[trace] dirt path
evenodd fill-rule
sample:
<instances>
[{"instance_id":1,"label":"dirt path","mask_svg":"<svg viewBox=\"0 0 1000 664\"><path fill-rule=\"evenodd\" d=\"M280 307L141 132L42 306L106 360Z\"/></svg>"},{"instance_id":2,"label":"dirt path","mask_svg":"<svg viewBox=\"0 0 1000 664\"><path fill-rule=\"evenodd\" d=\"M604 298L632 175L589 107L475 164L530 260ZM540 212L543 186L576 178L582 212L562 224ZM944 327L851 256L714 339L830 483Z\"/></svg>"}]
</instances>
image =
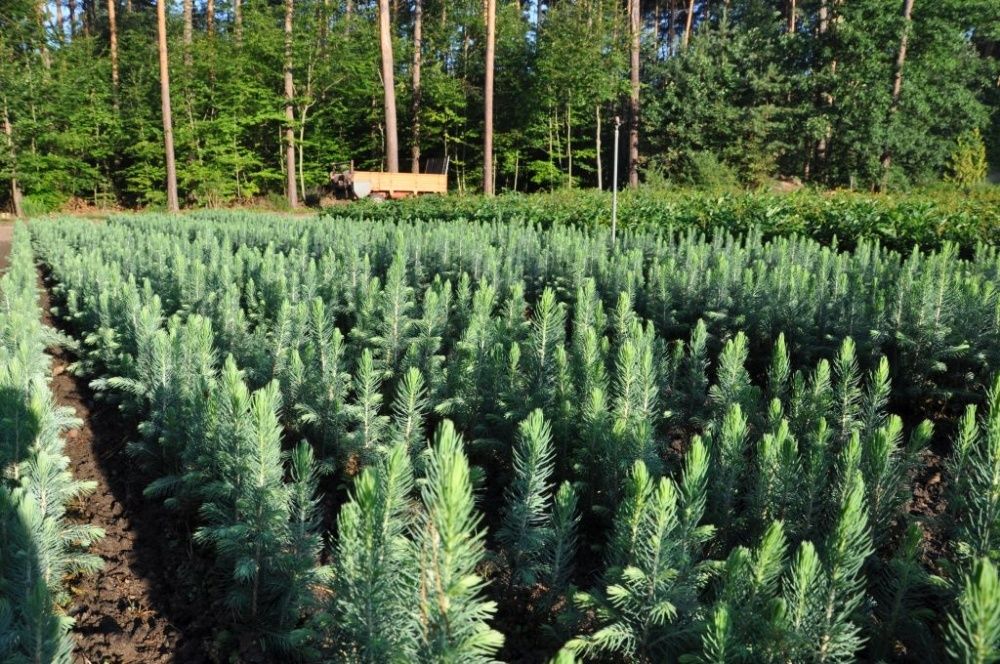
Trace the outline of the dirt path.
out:
<instances>
[{"instance_id":1,"label":"dirt path","mask_svg":"<svg viewBox=\"0 0 1000 664\"><path fill-rule=\"evenodd\" d=\"M0 270L6 268L11 245L13 230L13 225L8 223L0 224Z\"/></svg>"},{"instance_id":2,"label":"dirt path","mask_svg":"<svg viewBox=\"0 0 1000 664\"><path fill-rule=\"evenodd\" d=\"M71 458L71 470L77 479L96 482L96 489L71 510L70 519L103 527L107 535L90 549L104 560L104 570L75 580L71 588L74 600L70 612L75 619L76 661L86 664L153 664L210 662L205 650L208 631L197 626L212 611L202 605L190 585L176 580L185 578L184 570L191 557L189 551L177 543L187 540L175 535L177 517L141 495L142 482L123 448L130 426L123 424L117 408L95 404L87 382L68 373L67 366L75 359L63 349L50 349L54 359L51 388L59 404L73 409L84 425L66 435L66 453ZM52 326L48 291L43 289L43 319Z\"/></svg>"}]
</instances>

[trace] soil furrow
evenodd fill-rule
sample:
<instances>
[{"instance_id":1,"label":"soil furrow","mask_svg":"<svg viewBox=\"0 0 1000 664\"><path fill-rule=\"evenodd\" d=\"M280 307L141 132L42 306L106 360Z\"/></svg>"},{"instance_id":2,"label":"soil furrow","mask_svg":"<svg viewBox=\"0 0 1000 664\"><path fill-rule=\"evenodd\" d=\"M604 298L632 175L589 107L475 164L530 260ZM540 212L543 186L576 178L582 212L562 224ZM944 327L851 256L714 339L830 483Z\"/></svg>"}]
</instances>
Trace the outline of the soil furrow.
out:
<instances>
[{"instance_id":1,"label":"soil furrow","mask_svg":"<svg viewBox=\"0 0 1000 664\"><path fill-rule=\"evenodd\" d=\"M75 358L65 349L52 348L52 391L58 404L72 409L83 425L67 433L65 451L75 478L96 483L94 491L70 507L70 521L100 526L107 535L90 549L104 560L103 570L71 580L72 605L68 612L75 618L76 661L88 664L112 664L186 662L208 662L203 642L209 630L198 627L210 611L200 611L188 585L175 583L191 556L187 550L179 546L172 530L176 527L176 517L157 504L142 498L142 482L123 448L130 426L123 424L116 408L96 404L86 380L71 375L68 369ZM43 321L53 327L48 290L42 289Z\"/></svg>"}]
</instances>

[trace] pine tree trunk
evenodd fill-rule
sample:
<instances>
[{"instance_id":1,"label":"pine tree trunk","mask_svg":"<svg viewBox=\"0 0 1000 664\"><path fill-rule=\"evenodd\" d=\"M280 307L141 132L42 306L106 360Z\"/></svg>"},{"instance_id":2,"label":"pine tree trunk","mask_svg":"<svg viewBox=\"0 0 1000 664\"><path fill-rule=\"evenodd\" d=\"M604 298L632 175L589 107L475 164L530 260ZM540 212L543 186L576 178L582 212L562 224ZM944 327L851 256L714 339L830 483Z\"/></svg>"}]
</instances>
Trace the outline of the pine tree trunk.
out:
<instances>
[{"instance_id":1,"label":"pine tree trunk","mask_svg":"<svg viewBox=\"0 0 1000 664\"><path fill-rule=\"evenodd\" d=\"M115 0L107 0L107 7L109 27L109 43L112 81L114 101L116 108L118 103L119 78L118 47Z\"/></svg>"},{"instance_id":2,"label":"pine tree trunk","mask_svg":"<svg viewBox=\"0 0 1000 664\"><path fill-rule=\"evenodd\" d=\"M14 215L19 218L23 216L22 197L20 188L16 173L16 163L13 139L13 132L7 105L5 100L4 107L4 131L10 155L15 166L13 166L10 181L11 197Z\"/></svg>"},{"instance_id":3,"label":"pine tree trunk","mask_svg":"<svg viewBox=\"0 0 1000 664\"><path fill-rule=\"evenodd\" d=\"M600 191L603 190L602 155L601 139L602 121L600 104L595 104L595 111L596 122L595 139L597 189Z\"/></svg>"},{"instance_id":4,"label":"pine tree trunk","mask_svg":"<svg viewBox=\"0 0 1000 664\"><path fill-rule=\"evenodd\" d=\"M82 13L81 17L82 23L82 31L84 36L87 37L91 35L91 28L93 21L93 14L92 10L93 0L82 0Z\"/></svg>"},{"instance_id":5,"label":"pine tree trunk","mask_svg":"<svg viewBox=\"0 0 1000 664\"><path fill-rule=\"evenodd\" d=\"M891 98L886 126L886 137L881 162L882 176L881 189L886 188L888 176L892 161L890 139L894 118L898 111L902 92L903 74L912 22L911 18L914 0L904 0L902 12L903 23L895 66L891 94Z\"/></svg>"},{"instance_id":6,"label":"pine tree trunk","mask_svg":"<svg viewBox=\"0 0 1000 664\"><path fill-rule=\"evenodd\" d=\"M38 0L36 7L38 25L40 33L39 48L42 62L45 69L51 69L51 60L47 44L46 10L45 0Z\"/></svg>"},{"instance_id":7,"label":"pine tree trunk","mask_svg":"<svg viewBox=\"0 0 1000 664\"><path fill-rule=\"evenodd\" d=\"M215 29L215 5L214 0L207 0L206 11L206 29L207 33L210 37L214 35Z\"/></svg>"},{"instance_id":8,"label":"pine tree trunk","mask_svg":"<svg viewBox=\"0 0 1000 664\"><path fill-rule=\"evenodd\" d=\"M496 0L486 0L486 49L484 106L485 104L484 153L484 176L483 181L484 193L489 196L494 195L493 178L493 123L495 38L495 26Z\"/></svg>"},{"instance_id":9,"label":"pine tree trunk","mask_svg":"<svg viewBox=\"0 0 1000 664\"><path fill-rule=\"evenodd\" d=\"M693 24L694 10L695 5L694 0L689 0L688 9L687 7L685 28L682 39L682 46L685 50L689 44L691 32Z\"/></svg>"},{"instance_id":10,"label":"pine tree trunk","mask_svg":"<svg viewBox=\"0 0 1000 664\"><path fill-rule=\"evenodd\" d=\"M192 64L193 23L193 0L183 0L183 56L185 67L191 68Z\"/></svg>"},{"instance_id":11,"label":"pine tree trunk","mask_svg":"<svg viewBox=\"0 0 1000 664\"><path fill-rule=\"evenodd\" d=\"M677 0L670 0L670 15L668 31L668 56L675 54L676 50L676 26L678 15Z\"/></svg>"},{"instance_id":12,"label":"pine tree trunk","mask_svg":"<svg viewBox=\"0 0 1000 664\"><path fill-rule=\"evenodd\" d=\"M242 0L234 0L234 9L235 39L238 46L242 44L243 34L243 23Z\"/></svg>"},{"instance_id":13,"label":"pine tree trunk","mask_svg":"<svg viewBox=\"0 0 1000 664\"><path fill-rule=\"evenodd\" d=\"M831 130L828 128L825 135L818 140L816 147L817 170L822 169L827 161L829 146L832 134ZM820 38L820 48L822 48L825 37L829 29L829 8L828 4L829 0L821 0L818 15L819 20L818 31ZM820 95L823 104L828 108L833 105L833 97L829 92L823 91ZM835 71L836 67L836 59L831 64L831 72Z\"/></svg>"},{"instance_id":14,"label":"pine tree trunk","mask_svg":"<svg viewBox=\"0 0 1000 664\"><path fill-rule=\"evenodd\" d=\"M328 31L330 16L330 0L323 0L319 11L320 15L319 28L319 50L321 57L325 57L327 53L328 37Z\"/></svg>"},{"instance_id":15,"label":"pine tree trunk","mask_svg":"<svg viewBox=\"0 0 1000 664\"><path fill-rule=\"evenodd\" d=\"M568 102L566 108L567 112L566 119L567 130L566 135L568 166L568 187L572 189L573 183L573 163L572 140L572 121L571 106Z\"/></svg>"},{"instance_id":16,"label":"pine tree trunk","mask_svg":"<svg viewBox=\"0 0 1000 664\"><path fill-rule=\"evenodd\" d=\"M660 41L660 3L656 2L654 5L653 32L653 46L654 60L659 59Z\"/></svg>"},{"instance_id":17,"label":"pine tree trunk","mask_svg":"<svg viewBox=\"0 0 1000 664\"><path fill-rule=\"evenodd\" d=\"M304 138L306 127L307 109L303 108L300 114L300 122L298 146L298 167L299 189L303 196L305 196L304 165Z\"/></svg>"},{"instance_id":18,"label":"pine tree trunk","mask_svg":"<svg viewBox=\"0 0 1000 664\"><path fill-rule=\"evenodd\" d=\"M550 165L555 166L555 153L553 133L553 126L552 113L550 112L548 124L548 156Z\"/></svg>"},{"instance_id":19,"label":"pine tree trunk","mask_svg":"<svg viewBox=\"0 0 1000 664\"><path fill-rule=\"evenodd\" d=\"M422 90L421 85L422 39L422 0L415 0L414 13L413 55L412 70L412 144L411 171L418 174L420 170L421 146L421 133L420 119Z\"/></svg>"},{"instance_id":20,"label":"pine tree trunk","mask_svg":"<svg viewBox=\"0 0 1000 664\"><path fill-rule=\"evenodd\" d=\"M285 131L286 193L290 207L294 208L298 206L298 194L296 180L295 156L294 115L294 86L292 66L293 26L294 0L285 0L285 12L284 31L285 35L284 54L284 82L286 127Z\"/></svg>"},{"instance_id":21,"label":"pine tree trunk","mask_svg":"<svg viewBox=\"0 0 1000 664\"><path fill-rule=\"evenodd\" d=\"M796 30L796 0L789 0L788 30L788 34L794 34Z\"/></svg>"},{"instance_id":22,"label":"pine tree trunk","mask_svg":"<svg viewBox=\"0 0 1000 664\"><path fill-rule=\"evenodd\" d=\"M166 170L167 180L167 206L169 211L174 212L179 211L175 160L173 140L172 115L170 97L169 63L167 43L166 4L169 0L157 0L157 18L162 117L164 136Z\"/></svg>"},{"instance_id":23,"label":"pine tree trunk","mask_svg":"<svg viewBox=\"0 0 1000 664\"><path fill-rule=\"evenodd\" d=\"M630 0L630 14L631 72L629 148L629 186L634 189L638 187L639 183L638 169L639 153L640 67L640 5L639 0Z\"/></svg>"},{"instance_id":24,"label":"pine tree trunk","mask_svg":"<svg viewBox=\"0 0 1000 664\"><path fill-rule=\"evenodd\" d=\"M76 0L68 0L69 30L71 39L75 38L76 34Z\"/></svg>"},{"instance_id":25,"label":"pine tree trunk","mask_svg":"<svg viewBox=\"0 0 1000 664\"><path fill-rule=\"evenodd\" d=\"M394 84L394 63L389 0L379 0L379 32L384 95L385 135L386 167L388 172L394 173L399 172L399 158L396 107Z\"/></svg>"},{"instance_id":26,"label":"pine tree trunk","mask_svg":"<svg viewBox=\"0 0 1000 664\"><path fill-rule=\"evenodd\" d=\"M64 30L63 19L64 21L62 6L62 0L55 0L54 4L55 10L55 16L56 38L58 43L63 43L64 39Z\"/></svg>"}]
</instances>

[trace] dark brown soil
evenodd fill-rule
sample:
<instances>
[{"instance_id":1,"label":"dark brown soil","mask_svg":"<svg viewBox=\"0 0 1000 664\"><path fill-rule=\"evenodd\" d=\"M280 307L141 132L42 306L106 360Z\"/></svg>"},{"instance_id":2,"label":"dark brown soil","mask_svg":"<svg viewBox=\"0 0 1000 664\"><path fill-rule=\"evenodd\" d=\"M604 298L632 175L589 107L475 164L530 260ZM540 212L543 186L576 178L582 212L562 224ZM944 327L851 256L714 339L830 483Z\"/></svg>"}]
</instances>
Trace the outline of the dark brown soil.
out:
<instances>
[{"instance_id":1,"label":"dark brown soil","mask_svg":"<svg viewBox=\"0 0 1000 664\"><path fill-rule=\"evenodd\" d=\"M940 562L949 554L949 543L941 521L944 517L947 506L945 478L944 456L930 449L925 451L921 457L921 464L913 481L913 491L909 505L909 513L915 517L923 532L923 562L939 572Z\"/></svg>"},{"instance_id":2,"label":"dark brown soil","mask_svg":"<svg viewBox=\"0 0 1000 664\"><path fill-rule=\"evenodd\" d=\"M65 350L54 348L51 388L59 404L73 409L84 425L66 434L66 450L75 479L96 482L96 490L71 507L70 520L102 527L107 535L90 549L104 560L104 570L71 580L73 602L69 612L75 619L76 661L88 664L164 663L210 663L208 644L219 614L203 604L191 583L180 580L202 577L191 572L193 553L180 543L188 541L186 534L177 533L179 518L155 502L143 499L141 490L144 483L123 448L132 426L124 422L115 407L96 405L86 381L70 374L66 367L74 360ZM47 289L42 300L44 322L52 326Z\"/></svg>"}]
</instances>

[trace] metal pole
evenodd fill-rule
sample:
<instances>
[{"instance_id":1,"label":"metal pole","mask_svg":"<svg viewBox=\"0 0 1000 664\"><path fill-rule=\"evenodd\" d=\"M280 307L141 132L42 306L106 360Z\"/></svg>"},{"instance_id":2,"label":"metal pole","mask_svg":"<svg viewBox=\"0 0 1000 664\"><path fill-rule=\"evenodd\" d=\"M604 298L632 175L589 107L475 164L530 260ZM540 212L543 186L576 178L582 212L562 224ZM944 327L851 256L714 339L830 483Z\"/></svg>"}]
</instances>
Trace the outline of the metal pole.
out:
<instances>
[{"instance_id":1,"label":"metal pole","mask_svg":"<svg viewBox=\"0 0 1000 664\"><path fill-rule=\"evenodd\" d=\"M619 135L621 120L619 116L615 116L614 148L613 169L612 213L611 242L614 247L616 243L617 211L618 185L619 142Z\"/></svg>"}]
</instances>

